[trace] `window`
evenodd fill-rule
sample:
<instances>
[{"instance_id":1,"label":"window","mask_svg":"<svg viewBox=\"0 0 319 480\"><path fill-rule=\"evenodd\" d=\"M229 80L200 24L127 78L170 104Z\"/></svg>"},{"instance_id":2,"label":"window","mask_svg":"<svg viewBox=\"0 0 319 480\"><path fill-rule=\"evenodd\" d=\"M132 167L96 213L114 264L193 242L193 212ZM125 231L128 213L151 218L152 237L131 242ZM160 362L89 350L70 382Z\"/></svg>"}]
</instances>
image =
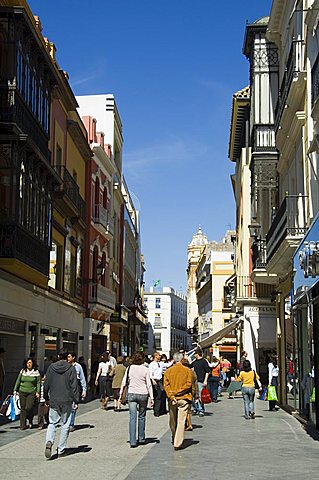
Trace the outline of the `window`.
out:
<instances>
[{"instance_id":1,"label":"window","mask_svg":"<svg viewBox=\"0 0 319 480\"><path fill-rule=\"evenodd\" d=\"M76 259L76 295L80 297L82 296L82 270L83 254L83 250L80 244L77 248Z\"/></svg>"},{"instance_id":2,"label":"window","mask_svg":"<svg viewBox=\"0 0 319 480\"><path fill-rule=\"evenodd\" d=\"M50 287L58 290L62 290L62 277L63 255L63 251L62 246L55 241L53 241L51 250L50 255L49 279L49 283L48 283Z\"/></svg>"},{"instance_id":3,"label":"window","mask_svg":"<svg viewBox=\"0 0 319 480\"><path fill-rule=\"evenodd\" d=\"M65 241L65 258L64 279L64 290L69 293L71 293L71 260L72 262L71 253L71 242L69 237L68 235Z\"/></svg>"},{"instance_id":4,"label":"window","mask_svg":"<svg viewBox=\"0 0 319 480\"><path fill-rule=\"evenodd\" d=\"M155 313L154 328L154 329L158 328L162 328L161 315L162 314L159 314Z\"/></svg>"},{"instance_id":5,"label":"window","mask_svg":"<svg viewBox=\"0 0 319 480\"><path fill-rule=\"evenodd\" d=\"M161 298L155 298L155 308L161 308Z\"/></svg>"},{"instance_id":6,"label":"window","mask_svg":"<svg viewBox=\"0 0 319 480\"><path fill-rule=\"evenodd\" d=\"M154 336L154 348L158 350L161 350L162 349L161 344L161 333L155 333Z\"/></svg>"}]
</instances>

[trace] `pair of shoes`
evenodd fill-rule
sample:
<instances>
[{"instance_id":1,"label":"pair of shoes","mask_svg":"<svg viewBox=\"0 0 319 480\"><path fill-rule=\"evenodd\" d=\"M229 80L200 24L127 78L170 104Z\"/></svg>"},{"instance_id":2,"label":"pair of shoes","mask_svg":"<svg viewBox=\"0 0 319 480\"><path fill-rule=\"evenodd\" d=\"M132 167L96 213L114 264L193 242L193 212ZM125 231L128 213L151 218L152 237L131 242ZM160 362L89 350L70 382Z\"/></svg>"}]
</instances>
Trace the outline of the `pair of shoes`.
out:
<instances>
[{"instance_id":1,"label":"pair of shoes","mask_svg":"<svg viewBox=\"0 0 319 480\"><path fill-rule=\"evenodd\" d=\"M45 456L48 460L49 459L51 458L52 448L52 443L51 441L47 441L45 447Z\"/></svg>"},{"instance_id":2,"label":"pair of shoes","mask_svg":"<svg viewBox=\"0 0 319 480\"><path fill-rule=\"evenodd\" d=\"M133 444L135 445L130 445L130 448L136 448L137 446L137 444Z\"/></svg>"},{"instance_id":3,"label":"pair of shoes","mask_svg":"<svg viewBox=\"0 0 319 480\"><path fill-rule=\"evenodd\" d=\"M174 450L177 451L182 449L182 446L178 446L180 447L174 447Z\"/></svg>"},{"instance_id":4,"label":"pair of shoes","mask_svg":"<svg viewBox=\"0 0 319 480\"><path fill-rule=\"evenodd\" d=\"M75 431L75 427L73 426L71 426L69 430L70 432L74 432Z\"/></svg>"},{"instance_id":5,"label":"pair of shoes","mask_svg":"<svg viewBox=\"0 0 319 480\"><path fill-rule=\"evenodd\" d=\"M38 430L41 430L45 427L43 425L38 425Z\"/></svg>"},{"instance_id":6,"label":"pair of shoes","mask_svg":"<svg viewBox=\"0 0 319 480\"><path fill-rule=\"evenodd\" d=\"M201 417L204 417L205 416L204 412L199 412L199 414L197 414Z\"/></svg>"},{"instance_id":7,"label":"pair of shoes","mask_svg":"<svg viewBox=\"0 0 319 480\"><path fill-rule=\"evenodd\" d=\"M146 441L145 440L143 441L138 441L138 445L142 446L145 445L146 445Z\"/></svg>"},{"instance_id":8,"label":"pair of shoes","mask_svg":"<svg viewBox=\"0 0 319 480\"><path fill-rule=\"evenodd\" d=\"M250 419L250 416L245 416L245 419Z\"/></svg>"},{"instance_id":9,"label":"pair of shoes","mask_svg":"<svg viewBox=\"0 0 319 480\"><path fill-rule=\"evenodd\" d=\"M186 428L185 427L185 431L191 431L194 429L192 428L194 427L190 426Z\"/></svg>"},{"instance_id":10,"label":"pair of shoes","mask_svg":"<svg viewBox=\"0 0 319 480\"><path fill-rule=\"evenodd\" d=\"M255 419L255 412L251 412L250 415L251 419Z\"/></svg>"}]
</instances>

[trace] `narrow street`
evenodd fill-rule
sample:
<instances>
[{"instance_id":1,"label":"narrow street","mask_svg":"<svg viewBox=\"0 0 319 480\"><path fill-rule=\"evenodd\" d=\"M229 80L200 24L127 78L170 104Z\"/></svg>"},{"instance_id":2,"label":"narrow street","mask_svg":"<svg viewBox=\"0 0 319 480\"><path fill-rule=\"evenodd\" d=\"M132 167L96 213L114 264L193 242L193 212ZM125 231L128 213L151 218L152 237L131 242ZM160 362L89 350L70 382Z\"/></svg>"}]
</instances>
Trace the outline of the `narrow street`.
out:
<instances>
[{"instance_id":1,"label":"narrow street","mask_svg":"<svg viewBox=\"0 0 319 480\"><path fill-rule=\"evenodd\" d=\"M0 427L0 448L1 478L10 479L21 477L23 471L23 478L38 478L49 479L64 478L69 480L78 479L142 480L147 478L183 480L189 477L228 480L254 478L259 480L268 479L298 479L313 480L318 477L319 461L319 443L306 433L301 424L294 418L282 410L275 412L268 412L268 403L256 400L256 420L245 420L243 416L243 406L241 397L230 400L224 395L217 404L207 406L207 412L205 418L193 417L194 430L185 434L184 450L174 451L170 442L170 433L168 427L168 417L155 418L149 410L146 424L147 444L134 449L129 449L128 438L128 413L127 408L118 414L110 409L106 412L100 410L98 400L81 406L81 412L77 419L77 430L70 434L68 444L68 455L60 459L54 457L48 462L44 457L45 431L33 431L20 432L17 422Z\"/></svg>"}]
</instances>

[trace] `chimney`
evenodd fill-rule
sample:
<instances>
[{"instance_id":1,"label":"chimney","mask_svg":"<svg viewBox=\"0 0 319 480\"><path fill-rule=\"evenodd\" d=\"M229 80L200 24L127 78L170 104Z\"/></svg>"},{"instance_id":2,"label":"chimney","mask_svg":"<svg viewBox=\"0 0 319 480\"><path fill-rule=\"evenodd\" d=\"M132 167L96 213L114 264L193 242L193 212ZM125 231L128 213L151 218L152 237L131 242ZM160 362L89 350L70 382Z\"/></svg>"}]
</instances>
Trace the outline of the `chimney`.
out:
<instances>
[{"instance_id":1,"label":"chimney","mask_svg":"<svg viewBox=\"0 0 319 480\"><path fill-rule=\"evenodd\" d=\"M97 144L98 142L103 149L104 149L104 136L105 136L103 132L97 132L96 137L97 135Z\"/></svg>"},{"instance_id":2,"label":"chimney","mask_svg":"<svg viewBox=\"0 0 319 480\"><path fill-rule=\"evenodd\" d=\"M83 115L82 120L87 131L88 136L88 140L89 144L96 143L98 143L96 132L96 119L90 116L84 116Z\"/></svg>"},{"instance_id":3,"label":"chimney","mask_svg":"<svg viewBox=\"0 0 319 480\"><path fill-rule=\"evenodd\" d=\"M108 157L111 158L112 153L111 149L111 145L110 144L106 144L104 147L104 149Z\"/></svg>"}]
</instances>

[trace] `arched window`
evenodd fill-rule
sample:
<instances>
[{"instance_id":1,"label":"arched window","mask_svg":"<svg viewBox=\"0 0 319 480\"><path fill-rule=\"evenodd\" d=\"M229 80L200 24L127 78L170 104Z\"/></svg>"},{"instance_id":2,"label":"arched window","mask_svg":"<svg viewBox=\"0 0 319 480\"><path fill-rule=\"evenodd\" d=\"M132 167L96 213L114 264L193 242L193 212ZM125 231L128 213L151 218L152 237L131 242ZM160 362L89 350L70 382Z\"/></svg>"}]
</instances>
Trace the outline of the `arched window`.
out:
<instances>
[{"instance_id":1,"label":"arched window","mask_svg":"<svg viewBox=\"0 0 319 480\"><path fill-rule=\"evenodd\" d=\"M103 252L101 263L104 268L103 272L101 276L101 285L106 286L107 286L107 279L106 262L106 254L107 253Z\"/></svg>"}]
</instances>

